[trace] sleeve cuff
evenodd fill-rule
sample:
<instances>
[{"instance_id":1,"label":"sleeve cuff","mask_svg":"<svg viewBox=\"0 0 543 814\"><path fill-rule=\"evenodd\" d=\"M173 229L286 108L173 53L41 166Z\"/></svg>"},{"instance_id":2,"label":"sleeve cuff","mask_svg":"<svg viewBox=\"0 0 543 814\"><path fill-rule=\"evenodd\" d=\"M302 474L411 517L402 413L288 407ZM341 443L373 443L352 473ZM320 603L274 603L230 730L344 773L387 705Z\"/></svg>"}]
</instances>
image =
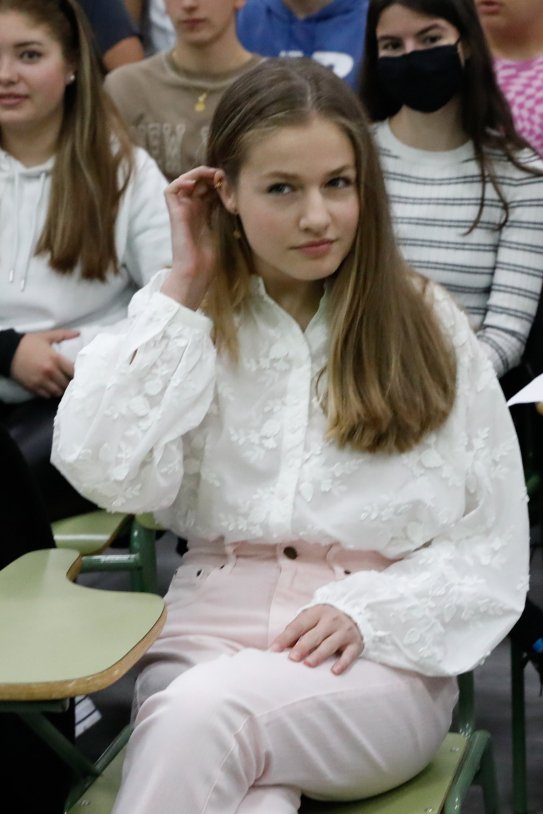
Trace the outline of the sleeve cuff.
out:
<instances>
[{"instance_id":1,"label":"sleeve cuff","mask_svg":"<svg viewBox=\"0 0 543 814\"><path fill-rule=\"evenodd\" d=\"M325 604L330 605L350 617L356 624L362 637L364 646L361 655L364 656L371 648L378 635L368 619L360 610L355 610L349 602L337 597L333 599L320 598L316 595L313 600L305 605L300 611L319 605Z\"/></svg>"}]
</instances>

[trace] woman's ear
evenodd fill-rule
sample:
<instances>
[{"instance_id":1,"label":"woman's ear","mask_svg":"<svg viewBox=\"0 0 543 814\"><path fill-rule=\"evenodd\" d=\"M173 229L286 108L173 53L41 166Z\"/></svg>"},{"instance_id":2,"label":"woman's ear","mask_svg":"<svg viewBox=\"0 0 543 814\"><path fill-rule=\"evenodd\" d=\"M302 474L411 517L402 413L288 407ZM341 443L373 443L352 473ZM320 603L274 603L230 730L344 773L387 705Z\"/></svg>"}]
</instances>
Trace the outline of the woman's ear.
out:
<instances>
[{"instance_id":1,"label":"woman's ear","mask_svg":"<svg viewBox=\"0 0 543 814\"><path fill-rule=\"evenodd\" d=\"M65 82L66 86L73 83L75 81L76 75L77 65L73 62L66 62L66 77Z\"/></svg>"},{"instance_id":2,"label":"woman's ear","mask_svg":"<svg viewBox=\"0 0 543 814\"><path fill-rule=\"evenodd\" d=\"M237 196L235 187L227 178L223 171L218 170L214 179L214 185L223 204L223 205L228 212L235 215L238 213L237 202Z\"/></svg>"}]
</instances>

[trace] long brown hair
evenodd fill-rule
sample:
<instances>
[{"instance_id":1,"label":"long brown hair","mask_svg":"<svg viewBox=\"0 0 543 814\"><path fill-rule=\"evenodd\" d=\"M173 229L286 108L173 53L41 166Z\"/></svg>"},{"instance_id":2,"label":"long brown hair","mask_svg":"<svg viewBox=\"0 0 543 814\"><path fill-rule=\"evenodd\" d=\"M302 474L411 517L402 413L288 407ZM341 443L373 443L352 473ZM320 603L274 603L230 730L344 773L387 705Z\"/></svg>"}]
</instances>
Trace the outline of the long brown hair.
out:
<instances>
[{"instance_id":1,"label":"long brown hair","mask_svg":"<svg viewBox=\"0 0 543 814\"><path fill-rule=\"evenodd\" d=\"M423 293L424 283L407 267L395 245L384 184L377 155L361 104L348 86L327 69L307 58L291 59L269 59L242 75L224 94L213 117L208 140L208 164L223 169L229 182L235 187L249 150L258 148L259 138L280 128L307 123L316 116L335 123L349 138L355 155L361 216L352 248L329 283L329 306L330 350L326 367L327 389L321 400L328 418L328 435L340 446L349 445L360 451L404 451L413 447L428 432L440 426L450 412L455 396L455 361L452 349ZM251 249L243 233L240 240L233 235L236 218L217 202L211 216L217 240L217 270L205 307L214 322L217 344L235 357L238 351L234 317L243 307L249 293L249 280L253 270Z\"/></svg>"},{"instance_id":2,"label":"long brown hair","mask_svg":"<svg viewBox=\"0 0 543 814\"><path fill-rule=\"evenodd\" d=\"M527 149L533 153L533 149L516 130L509 106L495 78L493 62L473 0L370 0L366 24L365 47L359 82L361 99L372 121L381 121L395 115L401 107L380 84L377 68L378 50L376 30L382 13L391 6L399 5L419 14L446 20L458 30L467 54L461 91L461 112L463 129L472 142L480 173L481 191L478 212L468 232L473 231L481 220L486 200L486 187L488 180L496 192L503 210L503 217L498 228L503 228L508 221L509 203L498 182L493 166L492 151L497 151L515 166L528 174L541 175L540 171L519 160L518 152Z\"/></svg>"},{"instance_id":3,"label":"long brown hair","mask_svg":"<svg viewBox=\"0 0 543 814\"><path fill-rule=\"evenodd\" d=\"M82 278L105 280L108 272L119 270L115 244L115 224L120 200L129 180L133 166L133 150L128 133L102 87L103 76L93 43L93 36L84 14L75 0L0 0L0 13L11 12L22 14L35 24L44 27L60 45L65 60L74 66L75 80L66 86L62 124L57 146L51 184L51 193L46 221L37 244L36 254L46 254L51 268L62 274L71 274L79 264Z\"/></svg>"}]
</instances>

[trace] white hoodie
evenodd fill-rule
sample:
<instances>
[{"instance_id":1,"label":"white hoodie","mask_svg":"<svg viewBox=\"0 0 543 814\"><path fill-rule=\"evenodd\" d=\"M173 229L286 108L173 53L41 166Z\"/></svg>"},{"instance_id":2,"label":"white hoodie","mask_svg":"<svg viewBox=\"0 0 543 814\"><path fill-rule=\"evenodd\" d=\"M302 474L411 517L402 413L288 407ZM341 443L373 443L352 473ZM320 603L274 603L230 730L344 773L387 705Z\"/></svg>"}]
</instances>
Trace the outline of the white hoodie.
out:
<instances>
[{"instance_id":1,"label":"white hoodie","mask_svg":"<svg viewBox=\"0 0 543 814\"><path fill-rule=\"evenodd\" d=\"M136 289L147 283L156 271L171 263L171 244L169 223L164 193L167 182L153 159L142 149L136 147L133 174L120 203L115 226L116 250L120 265L119 274L109 274L105 282L81 279L78 269L69 275L61 275L50 268L46 255L35 256L35 248L44 226L49 203L54 157L41 166L28 168L0 149L0 330L12 328L21 333L63 328L80 330L80 336L57 345L59 352L73 361L79 351L106 325L110 325L125 317L128 303ZM25 401L34 395L12 380L0 375L0 400L7 402ZM73 201L74 217L85 218L85 211L78 211L78 201Z\"/></svg>"}]
</instances>

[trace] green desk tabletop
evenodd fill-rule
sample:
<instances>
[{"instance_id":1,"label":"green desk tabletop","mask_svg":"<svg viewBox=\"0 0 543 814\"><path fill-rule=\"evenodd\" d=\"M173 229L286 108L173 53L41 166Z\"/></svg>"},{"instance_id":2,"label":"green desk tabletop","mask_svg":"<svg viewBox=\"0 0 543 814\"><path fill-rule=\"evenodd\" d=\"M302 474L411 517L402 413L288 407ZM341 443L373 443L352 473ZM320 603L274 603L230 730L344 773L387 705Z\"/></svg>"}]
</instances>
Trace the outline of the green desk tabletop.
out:
<instances>
[{"instance_id":1,"label":"green desk tabletop","mask_svg":"<svg viewBox=\"0 0 543 814\"><path fill-rule=\"evenodd\" d=\"M79 570L80 558L76 551L54 549L29 552L0 571L0 700L36 700L65 698L97 691L114 682L136 662L158 635L165 620L164 603L162 597L144 593L111 591L85 587L73 582Z\"/></svg>"}]
</instances>

